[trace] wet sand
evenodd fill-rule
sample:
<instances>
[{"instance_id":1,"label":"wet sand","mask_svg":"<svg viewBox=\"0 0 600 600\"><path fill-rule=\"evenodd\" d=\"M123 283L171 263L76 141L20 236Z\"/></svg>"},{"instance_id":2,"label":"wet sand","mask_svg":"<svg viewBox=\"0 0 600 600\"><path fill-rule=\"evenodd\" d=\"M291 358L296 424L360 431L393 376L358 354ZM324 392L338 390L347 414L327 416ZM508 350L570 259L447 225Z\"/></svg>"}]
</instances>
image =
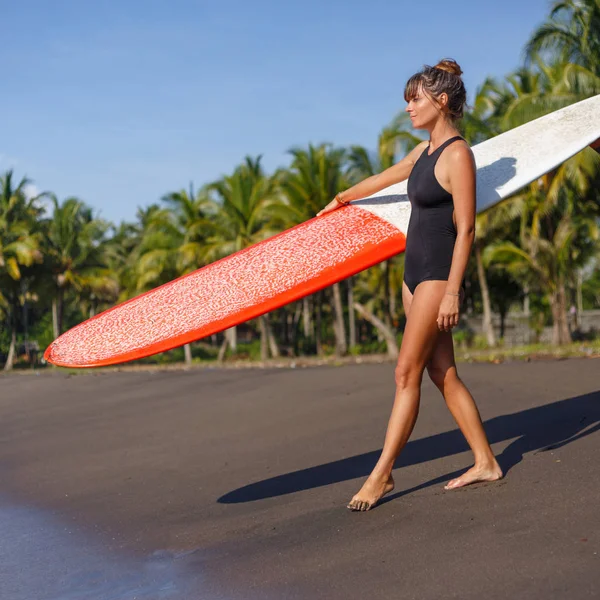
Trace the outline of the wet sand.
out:
<instances>
[{"instance_id":1,"label":"wet sand","mask_svg":"<svg viewBox=\"0 0 600 600\"><path fill-rule=\"evenodd\" d=\"M498 598L591 598L600 596L600 466L600 362L597 358L523 363L460 365L460 373L476 398L492 445L507 476L503 481L446 492L443 484L472 465L470 452L437 391L425 377L420 416L411 439L394 472L397 488L381 506L368 513L351 513L344 508L378 458L393 395L393 364L281 370L201 370L184 372L14 375L0 379L0 528L0 596L1 600L226 599Z\"/></svg>"}]
</instances>

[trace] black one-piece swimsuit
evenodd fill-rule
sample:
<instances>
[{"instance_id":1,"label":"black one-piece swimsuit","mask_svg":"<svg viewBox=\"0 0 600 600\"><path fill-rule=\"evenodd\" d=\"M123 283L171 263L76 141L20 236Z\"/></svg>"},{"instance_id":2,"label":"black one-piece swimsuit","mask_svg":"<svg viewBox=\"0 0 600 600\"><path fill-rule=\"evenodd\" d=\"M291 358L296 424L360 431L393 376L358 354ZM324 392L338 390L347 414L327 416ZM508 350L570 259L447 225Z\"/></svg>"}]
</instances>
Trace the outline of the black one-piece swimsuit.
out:
<instances>
[{"instance_id":1,"label":"black one-piece swimsuit","mask_svg":"<svg viewBox=\"0 0 600 600\"><path fill-rule=\"evenodd\" d=\"M436 179L434 171L436 163L444 149L452 143L463 138L456 136L446 141L430 155L428 155L429 147L423 151L413 167L408 180L407 191L411 206L411 213L406 240L404 280L412 294L421 281L439 280L448 280L457 233L453 220L454 205L452 195L443 188Z\"/></svg>"}]
</instances>

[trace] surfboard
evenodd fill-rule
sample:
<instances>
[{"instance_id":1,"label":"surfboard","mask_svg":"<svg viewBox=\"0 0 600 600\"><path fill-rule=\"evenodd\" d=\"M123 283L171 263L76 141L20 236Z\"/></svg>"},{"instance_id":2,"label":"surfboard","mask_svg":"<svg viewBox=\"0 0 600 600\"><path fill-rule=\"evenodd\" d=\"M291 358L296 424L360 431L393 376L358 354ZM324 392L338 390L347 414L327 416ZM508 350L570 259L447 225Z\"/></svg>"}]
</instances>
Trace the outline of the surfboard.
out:
<instances>
[{"instance_id":1,"label":"surfboard","mask_svg":"<svg viewBox=\"0 0 600 600\"><path fill-rule=\"evenodd\" d=\"M405 181L349 205L315 218L107 310L76 326L60 336L46 350L44 358L55 365L73 367L95 367L121 363L145 357L195 341L266 313L333 284L404 251L411 208L407 196ZM473 147L477 170L477 211L484 211L551 170L600 138L600 94L547 115L504 133Z\"/></svg>"}]
</instances>

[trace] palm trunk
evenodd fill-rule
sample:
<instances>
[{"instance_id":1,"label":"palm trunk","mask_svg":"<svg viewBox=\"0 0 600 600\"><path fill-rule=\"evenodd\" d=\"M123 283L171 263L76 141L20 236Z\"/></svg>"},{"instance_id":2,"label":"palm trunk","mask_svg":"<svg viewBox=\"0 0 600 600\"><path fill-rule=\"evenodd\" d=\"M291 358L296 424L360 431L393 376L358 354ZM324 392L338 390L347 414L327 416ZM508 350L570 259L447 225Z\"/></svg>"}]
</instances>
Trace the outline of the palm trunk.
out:
<instances>
[{"instance_id":1,"label":"palm trunk","mask_svg":"<svg viewBox=\"0 0 600 600\"><path fill-rule=\"evenodd\" d=\"M289 345L290 329L292 318L291 306L283 306L279 311L281 327L281 333L280 338L283 345L285 346Z\"/></svg>"},{"instance_id":2,"label":"palm trunk","mask_svg":"<svg viewBox=\"0 0 600 600\"><path fill-rule=\"evenodd\" d=\"M552 337L552 345L560 345L560 327L559 323L560 315L559 317L560 311L559 304L557 294L553 293L550 298L550 303L553 322Z\"/></svg>"},{"instance_id":3,"label":"palm trunk","mask_svg":"<svg viewBox=\"0 0 600 600\"><path fill-rule=\"evenodd\" d=\"M235 326L225 330L225 335L229 344L231 348L232 352L236 352L237 348L237 327Z\"/></svg>"},{"instance_id":4,"label":"palm trunk","mask_svg":"<svg viewBox=\"0 0 600 600\"><path fill-rule=\"evenodd\" d=\"M10 326L11 330L11 340L8 354L7 359L4 366L4 371L8 371L12 370L14 364L14 360L16 349L16 319L11 315L9 315Z\"/></svg>"},{"instance_id":5,"label":"palm trunk","mask_svg":"<svg viewBox=\"0 0 600 600\"><path fill-rule=\"evenodd\" d=\"M296 355L298 350L297 346L298 330L298 326L302 317L303 309L303 303L297 301L296 305L295 310L293 317L292 325L290 333L290 346L293 352L293 355Z\"/></svg>"},{"instance_id":6,"label":"palm trunk","mask_svg":"<svg viewBox=\"0 0 600 600\"><path fill-rule=\"evenodd\" d=\"M191 345L189 344L185 344L184 347L184 351L185 363L188 367L192 365L192 360Z\"/></svg>"},{"instance_id":7,"label":"palm trunk","mask_svg":"<svg viewBox=\"0 0 600 600\"><path fill-rule=\"evenodd\" d=\"M323 295L323 292L318 292L315 296L314 300L315 316L315 332L316 352L318 356L321 356L323 352L322 343L322 307L321 303Z\"/></svg>"},{"instance_id":8,"label":"palm trunk","mask_svg":"<svg viewBox=\"0 0 600 600\"><path fill-rule=\"evenodd\" d=\"M312 324L311 321L311 313L309 303L309 297L304 297L302 301L303 321L303 330L304 336L308 339L311 335Z\"/></svg>"},{"instance_id":9,"label":"palm trunk","mask_svg":"<svg viewBox=\"0 0 600 600\"><path fill-rule=\"evenodd\" d=\"M54 297L52 306L53 316L53 331L55 339L59 337L62 334L63 326L64 290L59 287L56 294L55 299Z\"/></svg>"},{"instance_id":10,"label":"palm trunk","mask_svg":"<svg viewBox=\"0 0 600 600\"><path fill-rule=\"evenodd\" d=\"M336 356L344 356L347 352L347 347L343 309L341 297L340 284L338 283L333 285L333 297L334 319L334 329L336 341Z\"/></svg>"},{"instance_id":11,"label":"palm trunk","mask_svg":"<svg viewBox=\"0 0 600 600\"><path fill-rule=\"evenodd\" d=\"M53 330L53 335L55 339L59 337L58 314L58 301L56 297L52 301L52 308Z\"/></svg>"},{"instance_id":12,"label":"palm trunk","mask_svg":"<svg viewBox=\"0 0 600 600\"><path fill-rule=\"evenodd\" d=\"M259 318L260 340L261 357L261 361L265 362L268 358L268 339L266 319L266 315L261 315Z\"/></svg>"},{"instance_id":13,"label":"palm trunk","mask_svg":"<svg viewBox=\"0 0 600 600\"><path fill-rule=\"evenodd\" d=\"M28 341L29 337L29 313L28 298L26 285L22 280L21 285L21 291L23 298L23 303L22 312L23 319L24 337L25 341ZM28 352L28 359L29 357L29 350Z\"/></svg>"},{"instance_id":14,"label":"palm trunk","mask_svg":"<svg viewBox=\"0 0 600 600\"><path fill-rule=\"evenodd\" d=\"M572 340L568 325L566 306L566 295L564 285L561 281L557 288L550 297L550 302L553 321L553 327L552 344L557 345L570 343Z\"/></svg>"},{"instance_id":15,"label":"palm trunk","mask_svg":"<svg viewBox=\"0 0 600 600\"><path fill-rule=\"evenodd\" d=\"M354 305L353 280L353 277L349 277L347 281L348 289L348 307L349 329L349 348L353 348L357 345L356 324L356 317Z\"/></svg>"},{"instance_id":16,"label":"palm trunk","mask_svg":"<svg viewBox=\"0 0 600 600\"><path fill-rule=\"evenodd\" d=\"M483 312L483 330L486 336L488 345L492 347L496 347L496 340L492 322L490 297L482 259L480 242L475 241L475 252L477 267L477 272L482 296Z\"/></svg>"},{"instance_id":17,"label":"palm trunk","mask_svg":"<svg viewBox=\"0 0 600 600\"><path fill-rule=\"evenodd\" d=\"M529 285L525 284L523 288L524 295L523 310L525 316L528 317L530 316L530 295Z\"/></svg>"},{"instance_id":18,"label":"palm trunk","mask_svg":"<svg viewBox=\"0 0 600 600\"><path fill-rule=\"evenodd\" d=\"M560 317L559 321L561 334L561 344L567 344L572 342L572 338L568 323L567 308L567 296L564 281L561 281L559 288L559 299Z\"/></svg>"},{"instance_id":19,"label":"palm trunk","mask_svg":"<svg viewBox=\"0 0 600 600\"><path fill-rule=\"evenodd\" d=\"M282 308L280 312L281 318L281 329L282 331L281 342L284 347L289 347L290 343L291 333L293 322L293 315L292 306L290 305Z\"/></svg>"},{"instance_id":20,"label":"palm trunk","mask_svg":"<svg viewBox=\"0 0 600 600\"><path fill-rule=\"evenodd\" d=\"M219 349L217 360L220 363L224 361L226 351L229 344L229 340L227 336L228 335L225 335L222 343Z\"/></svg>"},{"instance_id":21,"label":"palm trunk","mask_svg":"<svg viewBox=\"0 0 600 600\"><path fill-rule=\"evenodd\" d=\"M583 294L582 296L583 277L582 270L578 270L577 276L576 299L576 318L575 323L578 330L581 326L581 319L583 312Z\"/></svg>"},{"instance_id":22,"label":"palm trunk","mask_svg":"<svg viewBox=\"0 0 600 600\"><path fill-rule=\"evenodd\" d=\"M281 354L280 350L275 337L269 316L265 314L265 318L267 337L270 353L273 358L279 358Z\"/></svg>"},{"instance_id":23,"label":"palm trunk","mask_svg":"<svg viewBox=\"0 0 600 600\"><path fill-rule=\"evenodd\" d=\"M387 325L381 320L359 303L355 302L354 307L361 316L372 324L386 341L387 355L394 359L398 357L399 351L395 335L393 329Z\"/></svg>"},{"instance_id":24,"label":"palm trunk","mask_svg":"<svg viewBox=\"0 0 600 600\"><path fill-rule=\"evenodd\" d=\"M503 340L505 335L505 331L506 321L507 311L505 310L501 310L500 313L500 339Z\"/></svg>"}]
</instances>

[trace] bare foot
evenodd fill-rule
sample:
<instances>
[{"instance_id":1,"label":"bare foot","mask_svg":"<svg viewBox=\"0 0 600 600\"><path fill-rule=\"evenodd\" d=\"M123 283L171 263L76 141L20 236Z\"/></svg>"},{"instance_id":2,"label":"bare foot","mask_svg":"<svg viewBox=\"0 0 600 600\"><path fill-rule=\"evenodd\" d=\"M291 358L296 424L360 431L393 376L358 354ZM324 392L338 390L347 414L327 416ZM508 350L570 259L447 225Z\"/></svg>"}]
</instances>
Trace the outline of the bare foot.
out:
<instances>
[{"instance_id":1,"label":"bare foot","mask_svg":"<svg viewBox=\"0 0 600 600\"><path fill-rule=\"evenodd\" d=\"M347 506L347 508L353 511L367 511L374 507L384 495L390 492L394 489L394 481L391 474L387 477L383 479L371 474L357 495L355 495Z\"/></svg>"},{"instance_id":2,"label":"bare foot","mask_svg":"<svg viewBox=\"0 0 600 600\"><path fill-rule=\"evenodd\" d=\"M500 467L496 461L490 465L480 466L476 465L457 478L453 479L443 487L447 490L454 489L478 482L493 481L499 480L503 477L503 473Z\"/></svg>"}]
</instances>

